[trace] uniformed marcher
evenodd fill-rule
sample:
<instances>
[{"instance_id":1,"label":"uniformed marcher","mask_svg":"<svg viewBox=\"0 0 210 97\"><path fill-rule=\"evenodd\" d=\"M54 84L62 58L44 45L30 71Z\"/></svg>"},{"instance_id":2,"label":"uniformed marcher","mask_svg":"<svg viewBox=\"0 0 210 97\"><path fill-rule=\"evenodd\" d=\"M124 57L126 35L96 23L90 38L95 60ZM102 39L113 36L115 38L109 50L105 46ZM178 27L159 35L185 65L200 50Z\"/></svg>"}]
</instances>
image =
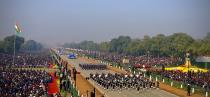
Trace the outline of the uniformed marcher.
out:
<instances>
[{"instance_id":1,"label":"uniformed marcher","mask_svg":"<svg viewBox=\"0 0 210 97\"><path fill-rule=\"evenodd\" d=\"M191 90L191 85L189 83L187 86L187 95L190 96Z\"/></svg>"},{"instance_id":2,"label":"uniformed marcher","mask_svg":"<svg viewBox=\"0 0 210 97\"><path fill-rule=\"evenodd\" d=\"M155 88L159 88L159 81L157 81L157 87Z\"/></svg>"}]
</instances>

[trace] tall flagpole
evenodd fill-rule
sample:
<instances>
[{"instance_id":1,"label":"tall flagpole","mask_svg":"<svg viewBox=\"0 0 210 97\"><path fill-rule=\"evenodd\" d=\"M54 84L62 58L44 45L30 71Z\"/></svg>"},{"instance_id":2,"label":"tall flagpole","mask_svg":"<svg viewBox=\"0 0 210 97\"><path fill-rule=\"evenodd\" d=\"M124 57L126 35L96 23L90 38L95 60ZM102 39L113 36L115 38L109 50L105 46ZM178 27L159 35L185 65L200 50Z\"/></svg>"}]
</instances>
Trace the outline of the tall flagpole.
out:
<instances>
[{"instance_id":1,"label":"tall flagpole","mask_svg":"<svg viewBox=\"0 0 210 97\"><path fill-rule=\"evenodd\" d=\"M16 39L17 35L16 34L21 32L20 28L18 26L16 22L15 26L15 30L16 30L14 38L14 48L13 61L13 65L15 65L15 60L16 48Z\"/></svg>"},{"instance_id":2,"label":"tall flagpole","mask_svg":"<svg viewBox=\"0 0 210 97\"><path fill-rule=\"evenodd\" d=\"M16 50L15 52L16 48L16 34L15 32L14 41L14 46L13 59L13 65L15 65L15 56Z\"/></svg>"}]
</instances>

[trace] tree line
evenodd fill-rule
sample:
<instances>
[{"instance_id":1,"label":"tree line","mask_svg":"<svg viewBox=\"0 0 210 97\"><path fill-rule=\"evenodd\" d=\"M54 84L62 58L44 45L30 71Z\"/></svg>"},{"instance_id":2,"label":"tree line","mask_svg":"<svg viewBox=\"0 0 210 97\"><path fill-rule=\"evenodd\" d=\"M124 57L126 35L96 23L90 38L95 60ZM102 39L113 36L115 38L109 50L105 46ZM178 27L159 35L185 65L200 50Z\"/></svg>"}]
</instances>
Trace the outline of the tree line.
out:
<instances>
[{"instance_id":1,"label":"tree line","mask_svg":"<svg viewBox=\"0 0 210 97\"><path fill-rule=\"evenodd\" d=\"M104 52L108 52L122 54L138 56L141 55L145 55L149 54L155 56L183 56L184 53L189 52L195 56L197 56L210 55L210 31L204 38L200 39L195 39L189 35L185 33L175 33L171 35L167 36L163 34L159 34L153 37L148 36L146 35L141 39L132 39L128 36L120 36L109 41L98 43L96 43L92 41L88 41L86 40L79 43L66 43L62 46L64 47L81 49L88 50L95 50Z\"/></svg>"},{"instance_id":2,"label":"tree line","mask_svg":"<svg viewBox=\"0 0 210 97\"><path fill-rule=\"evenodd\" d=\"M18 36L16 36L15 48L16 52L22 52L20 51L28 52L33 51L31 52L35 51L39 51L43 49L43 45L42 44L37 42L33 40L24 41L26 40L22 37ZM4 40L0 40L0 53L4 53L13 54L14 48L14 43L15 35L11 35L13 36L8 36L3 39Z\"/></svg>"}]
</instances>

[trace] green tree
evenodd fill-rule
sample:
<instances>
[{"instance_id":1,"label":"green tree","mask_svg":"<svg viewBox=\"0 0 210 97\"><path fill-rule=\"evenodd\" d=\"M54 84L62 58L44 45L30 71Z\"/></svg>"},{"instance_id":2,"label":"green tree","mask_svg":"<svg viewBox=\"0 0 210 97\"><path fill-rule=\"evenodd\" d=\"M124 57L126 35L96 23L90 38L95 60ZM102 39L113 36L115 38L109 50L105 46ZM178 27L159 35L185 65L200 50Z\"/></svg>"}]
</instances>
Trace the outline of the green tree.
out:
<instances>
[{"instance_id":1,"label":"green tree","mask_svg":"<svg viewBox=\"0 0 210 97\"><path fill-rule=\"evenodd\" d=\"M188 52L189 52L196 56L199 55L210 55L210 31L203 39L195 40L192 37L185 33L175 33L171 35L167 36L163 35L164 34L159 34L153 37L152 37L145 35L143 39L132 39L128 36L120 36L117 38L112 39L110 42L103 42L98 44L93 42L94 41L83 41L79 43L73 43L67 44L69 43L64 44L65 47L69 47L82 49L93 50L97 50L106 52L110 52L123 54L134 55L138 56L139 55L145 55L149 53L154 56L164 56L179 57L183 57L187 51Z\"/></svg>"},{"instance_id":2,"label":"green tree","mask_svg":"<svg viewBox=\"0 0 210 97\"><path fill-rule=\"evenodd\" d=\"M191 44L192 43L194 42L194 39L190 36L185 33L174 33L173 35L169 36L171 44L172 49L176 49L174 50L177 51L178 56L182 56L187 50L187 49Z\"/></svg>"},{"instance_id":3,"label":"green tree","mask_svg":"<svg viewBox=\"0 0 210 97\"><path fill-rule=\"evenodd\" d=\"M110 44L107 42L103 42L99 44L99 50L104 52L108 52L110 48Z\"/></svg>"},{"instance_id":4,"label":"green tree","mask_svg":"<svg viewBox=\"0 0 210 97\"><path fill-rule=\"evenodd\" d=\"M164 40L166 40L165 35L161 34L159 34L154 37L152 39L151 52L152 50L153 54L158 56L159 57L161 53L160 54L161 48L165 47L164 46L166 41Z\"/></svg>"},{"instance_id":5,"label":"green tree","mask_svg":"<svg viewBox=\"0 0 210 97\"><path fill-rule=\"evenodd\" d=\"M131 41L131 38L128 36L119 36L116 40L116 38L111 40L110 45L110 50L111 52L124 53L122 52L126 51L127 46L128 46Z\"/></svg>"},{"instance_id":6,"label":"green tree","mask_svg":"<svg viewBox=\"0 0 210 97\"><path fill-rule=\"evenodd\" d=\"M150 36L146 35L145 35L142 42L143 44L143 46L145 54L149 51L151 50L152 41L151 40Z\"/></svg>"},{"instance_id":7,"label":"green tree","mask_svg":"<svg viewBox=\"0 0 210 97\"><path fill-rule=\"evenodd\" d=\"M4 47L4 51L7 53L13 53L14 49L14 43L15 35L11 35L13 36L9 36L4 39L4 44L5 42ZM15 49L17 52L18 52L21 46L24 42L24 38L22 37L16 36Z\"/></svg>"},{"instance_id":8,"label":"green tree","mask_svg":"<svg viewBox=\"0 0 210 97\"><path fill-rule=\"evenodd\" d=\"M92 41L83 41L79 43L78 46L79 49L92 50L97 50L98 49L98 45Z\"/></svg>"},{"instance_id":9,"label":"green tree","mask_svg":"<svg viewBox=\"0 0 210 97\"><path fill-rule=\"evenodd\" d=\"M202 43L198 49L198 53L199 51L198 55L210 55L210 42L206 40L202 41Z\"/></svg>"},{"instance_id":10,"label":"green tree","mask_svg":"<svg viewBox=\"0 0 210 97\"><path fill-rule=\"evenodd\" d=\"M208 32L204 38L204 40L209 41L210 43L210 32Z\"/></svg>"},{"instance_id":11,"label":"green tree","mask_svg":"<svg viewBox=\"0 0 210 97\"><path fill-rule=\"evenodd\" d=\"M126 49L126 51L125 49L126 54L131 55L136 55L134 56L142 55L144 52L142 41L139 39L133 39Z\"/></svg>"},{"instance_id":12,"label":"green tree","mask_svg":"<svg viewBox=\"0 0 210 97\"><path fill-rule=\"evenodd\" d=\"M68 48L79 48L79 44L73 42L71 43L65 43L63 46L63 47Z\"/></svg>"},{"instance_id":13,"label":"green tree","mask_svg":"<svg viewBox=\"0 0 210 97\"><path fill-rule=\"evenodd\" d=\"M4 41L0 41L0 53L3 53L4 51Z\"/></svg>"},{"instance_id":14,"label":"green tree","mask_svg":"<svg viewBox=\"0 0 210 97\"><path fill-rule=\"evenodd\" d=\"M37 42L33 40L29 40L27 41L22 45L21 49L25 51L40 51L42 48L43 50L43 48L42 44Z\"/></svg>"}]
</instances>

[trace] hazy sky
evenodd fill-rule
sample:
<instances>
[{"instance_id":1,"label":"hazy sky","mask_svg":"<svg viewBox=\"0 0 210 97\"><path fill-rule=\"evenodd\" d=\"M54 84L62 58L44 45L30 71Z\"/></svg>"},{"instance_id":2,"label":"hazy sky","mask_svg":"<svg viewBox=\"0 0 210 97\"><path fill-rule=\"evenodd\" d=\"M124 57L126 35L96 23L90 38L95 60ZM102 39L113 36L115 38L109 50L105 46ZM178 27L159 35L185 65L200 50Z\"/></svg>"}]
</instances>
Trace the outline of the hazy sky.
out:
<instances>
[{"instance_id":1,"label":"hazy sky","mask_svg":"<svg viewBox=\"0 0 210 97\"><path fill-rule=\"evenodd\" d=\"M7 36L15 33L14 26L15 21L19 22L20 25L23 32L22 35L27 39L33 39L42 42L51 44L55 44L67 42L79 42L83 40L92 40L96 42L107 41L120 35L128 35L134 38L141 38L145 35L149 35L153 36L160 33L164 34L169 35L176 32L186 32L194 37L199 38L205 36L206 32L210 32L210 0L0 0L0 40Z\"/></svg>"}]
</instances>

